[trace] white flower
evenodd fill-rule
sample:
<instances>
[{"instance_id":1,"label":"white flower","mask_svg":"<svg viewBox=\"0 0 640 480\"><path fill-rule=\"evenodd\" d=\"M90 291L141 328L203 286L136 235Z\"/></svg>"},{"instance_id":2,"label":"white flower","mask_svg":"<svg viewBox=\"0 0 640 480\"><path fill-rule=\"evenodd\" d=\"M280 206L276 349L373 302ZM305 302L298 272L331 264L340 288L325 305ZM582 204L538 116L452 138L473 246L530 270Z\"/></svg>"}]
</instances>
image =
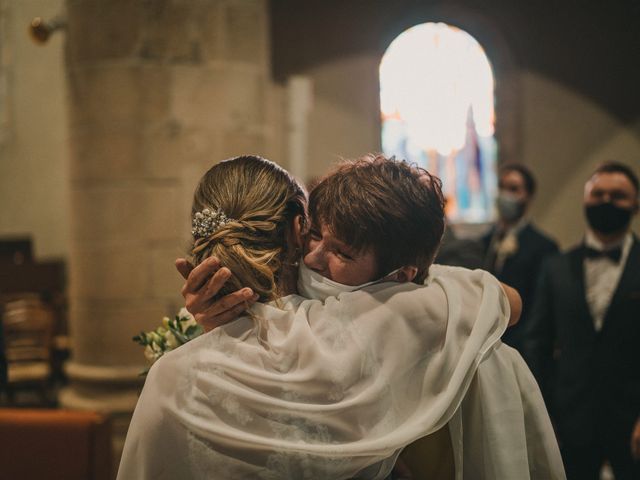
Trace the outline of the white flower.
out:
<instances>
[{"instance_id":1,"label":"white flower","mask_svg":"<svg viewBox=\"0 0 640 480\"><path fill-rule=\"evenodd\" d=\"M164 334L165 342L165 343L168 348L169 349L173 349L179 346L178 340L177 340L175 336L171 331L167 331L165 335Z\"/></svg>"},{"instance_id":2,"label":"white flower","mask_svg":"<svg viewBox=\"0 0 640 480\"><path fill-rule=\"evenodd\" d=\"M495 267L497 271L501 271L507 258L514 254L518 251L519 247L516 235L512 231L505 236L505 238L496 246L496 256Z\"/></svg>"},{"instance_id":3,"label":"white flower","mask_svg":"<svg viewBox=\"0 0 640 480\"><path fill-rule=\"evenodd\" d=\"M154 331L148 334L149 339L155 344L161 344L162 342L162 338L160 334Z\"/></svg>"},{"instance_id":4,"label":"white flower","mask_svg":"<svg viewBox=\"0 0 640 480\"><path fill-rule=\"evenodd\" d=\"M190 326L192 325L196 325L196 323L195 319L191 313L184 307L178 312L178 317L183 325L182 329L185 330Z\"/></svg>"},{"instance_id":5,"label":"white flower","mask_svg":"<svg viewBox=\"0 0 640 480\"><path fill-rule=\"evenodd\" d=\"M512 233L506 235L504 239L500 243L497 250L498 254L505 257L510 256L517 252L519 247L516 235Z\"/></svg>"},{"instance_id":6,"label":"white flower","mask_svg":"<svg viewBox=\"0 0 640 480\"><path fill-rule=\"evenodd\" d=\"M160 325L154 331L142 332L133 338L134 341L144 346L144 355L149 362L153 363L158 359L166 352L177 348L184 343L204 333L202 327L197 324L194 317L183 307L174 319L167 317L163 317Z\"/></svg>"},{"instance_id":7,"label":"white flower","mask_svg":"<svg viewBox=\"0 0 640 480\"><path fill-rule=\"evenodd\" d=\"M156 344L151 344L146 346L144 350L144 354L147 360L153 363L154 361L158 359L161 354L160 352L155 351L153 347L151 345L156 346Z\"/></svg>"}]
</instances>

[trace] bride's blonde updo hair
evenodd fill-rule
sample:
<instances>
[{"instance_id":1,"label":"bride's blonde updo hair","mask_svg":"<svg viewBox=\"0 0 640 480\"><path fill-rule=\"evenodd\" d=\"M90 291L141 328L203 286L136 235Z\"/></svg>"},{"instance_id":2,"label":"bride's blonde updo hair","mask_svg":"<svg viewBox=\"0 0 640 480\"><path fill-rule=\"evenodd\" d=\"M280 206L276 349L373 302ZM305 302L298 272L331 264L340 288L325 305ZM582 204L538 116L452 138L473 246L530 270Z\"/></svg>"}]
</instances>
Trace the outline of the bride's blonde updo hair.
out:
<instances>
[{"instance_id":1,"label":"bride's blonde updo hair","mask_svg":"<svg viewBox=\"0 0 640 480\"><path fill-rule=\"evenodd\" d=\"M273 162L257 156L239 156L216 164L205 173L195 191L191 214L193 219L197 213L207 209L214 212L221 211L228 218L227 222L213 229L212 233L195 238L191 251L191 259L194 266L211 256L216 256L222 265L230 269L232 275L216 298L247 286L260 296L259 301L270 301L279 297L284 263L291 262L295 259L294 246L288 245L287 235L297 214L306 220L306 193L291 175Z\"/></svg>"}]
</instances>

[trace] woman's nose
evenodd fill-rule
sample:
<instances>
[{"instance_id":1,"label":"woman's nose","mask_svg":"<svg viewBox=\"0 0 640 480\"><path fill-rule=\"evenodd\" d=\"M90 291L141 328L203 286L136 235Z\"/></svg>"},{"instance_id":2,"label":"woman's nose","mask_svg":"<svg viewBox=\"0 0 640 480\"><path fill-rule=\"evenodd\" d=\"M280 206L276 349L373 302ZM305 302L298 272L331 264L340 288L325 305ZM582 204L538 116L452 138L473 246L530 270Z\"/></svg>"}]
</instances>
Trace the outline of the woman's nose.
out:
<instances>
[{"instance_id":1,"label":"woman's nose","mask_svg":"<svg viewBox=\"0 0 640 480\"><path fill-rule=\"evenodd\" d=\"M307 252L304 256L303 260L306 266L311 269L317 271L323 271L325 266L323 250L319 242L312 242L308 242Z\"/></svg>"}]
</instances>

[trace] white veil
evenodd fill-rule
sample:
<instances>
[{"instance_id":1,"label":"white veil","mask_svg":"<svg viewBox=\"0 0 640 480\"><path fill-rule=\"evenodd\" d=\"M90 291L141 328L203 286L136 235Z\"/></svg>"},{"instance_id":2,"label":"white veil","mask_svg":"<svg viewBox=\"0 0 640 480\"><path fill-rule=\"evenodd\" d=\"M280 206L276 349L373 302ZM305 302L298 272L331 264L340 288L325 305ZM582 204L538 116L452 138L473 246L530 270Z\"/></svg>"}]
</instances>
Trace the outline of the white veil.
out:
<instances>
[{"instance_id":1,"label":"white veil","mask_svg":"<svg viewBox=\"0 0 640 480\"><path fill-rule=\"evenodd\" d=\"M319 301L289 295L276 304L256 305L251 309L256 321L246 317L210 332L162 357L150 371L128 432L118 479L177 478L219 478L312 479L383 478L389 472L399 451L414 440L440 429L454 416L479 365L508 325L509 309L507 299L495 278L485 272L446 268L425 286L386 283ZM259 339L257 324L267 324L266 338Z\"/></svg>"}]
</instances>

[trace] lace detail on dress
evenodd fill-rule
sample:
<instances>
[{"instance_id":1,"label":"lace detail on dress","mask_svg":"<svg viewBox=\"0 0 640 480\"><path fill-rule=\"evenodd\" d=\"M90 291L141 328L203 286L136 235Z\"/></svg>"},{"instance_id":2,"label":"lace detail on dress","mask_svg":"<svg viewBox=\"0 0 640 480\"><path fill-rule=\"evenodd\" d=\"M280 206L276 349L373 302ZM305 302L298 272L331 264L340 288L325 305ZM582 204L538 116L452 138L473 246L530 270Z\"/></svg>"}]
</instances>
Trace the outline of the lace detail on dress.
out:
<instances>
[{"instance_id":1,"label":"lace detail on dress","mask_svg":"<svg viewBox=\"0 0 640 480\"><path fill-rule=\"evenodd\" d=\"M187 437L189 464L192 476L184 477L196 480L208 480L212 478L218 478L214 475L222 475L225 480L247 480L259 477L264 469L250 463L218 451L214 444L200 437L191 432L187 432Z\"/></svg>"},{"instance_id":2,"label":"lace detail on dress","mask_svg":"<svg viewBox=\"0 0 640 480\"><path fill-rule=\"evenodd\" d=\"M214 443L190 431L187 436L190 467L196 480L211 478L212 472L224 472L224 478L229 480L259 478L265 480L286 480L290 479L313 480L328 478L345 478L345 471L350 476L354 475L359 469L353 458L339 455L317 454L300 451L290 448L267 451L255 450L248 448L237 448L228 454ZM326 426L297 418L286 414L274 414L266 421L273 438L299 444L301 449L310 444L331 445L331 436ZM336 444L336 453L340 447Z\"/></svg>"},{"instance_id":3,"label":"lace detail on dress","mask_svg":"<svg viewBox=\"0 0 640 480\"><path fill-rule=\"evenodd\" d=\"M270 454L267 460L267 470L259 474L260 478L266 480L300 479L305 480L312 480L330 478L344 478L344 472L350 467L351 458L343 457L328 457L324 456L319 459L315 456L309 454L286 451L281 451Z\"/></svg>"},{"instance_id":4,"label":"lace detail on dress","mask_svg":"<svg viewBox=\"0 0 640 480\"><path fill-rule=\"evenodd\" d=\"M233 394L225 392L219 389L203 392L207 397L211 406L220 405L226 413L235 419L239 424L244 426L252 420L253 414L247 408L243 407L237 396ZM207 369L208 373L212 374L224 379L226 377L224 370L218 367L209 367Z\"/></svg>"}]
</instances>

